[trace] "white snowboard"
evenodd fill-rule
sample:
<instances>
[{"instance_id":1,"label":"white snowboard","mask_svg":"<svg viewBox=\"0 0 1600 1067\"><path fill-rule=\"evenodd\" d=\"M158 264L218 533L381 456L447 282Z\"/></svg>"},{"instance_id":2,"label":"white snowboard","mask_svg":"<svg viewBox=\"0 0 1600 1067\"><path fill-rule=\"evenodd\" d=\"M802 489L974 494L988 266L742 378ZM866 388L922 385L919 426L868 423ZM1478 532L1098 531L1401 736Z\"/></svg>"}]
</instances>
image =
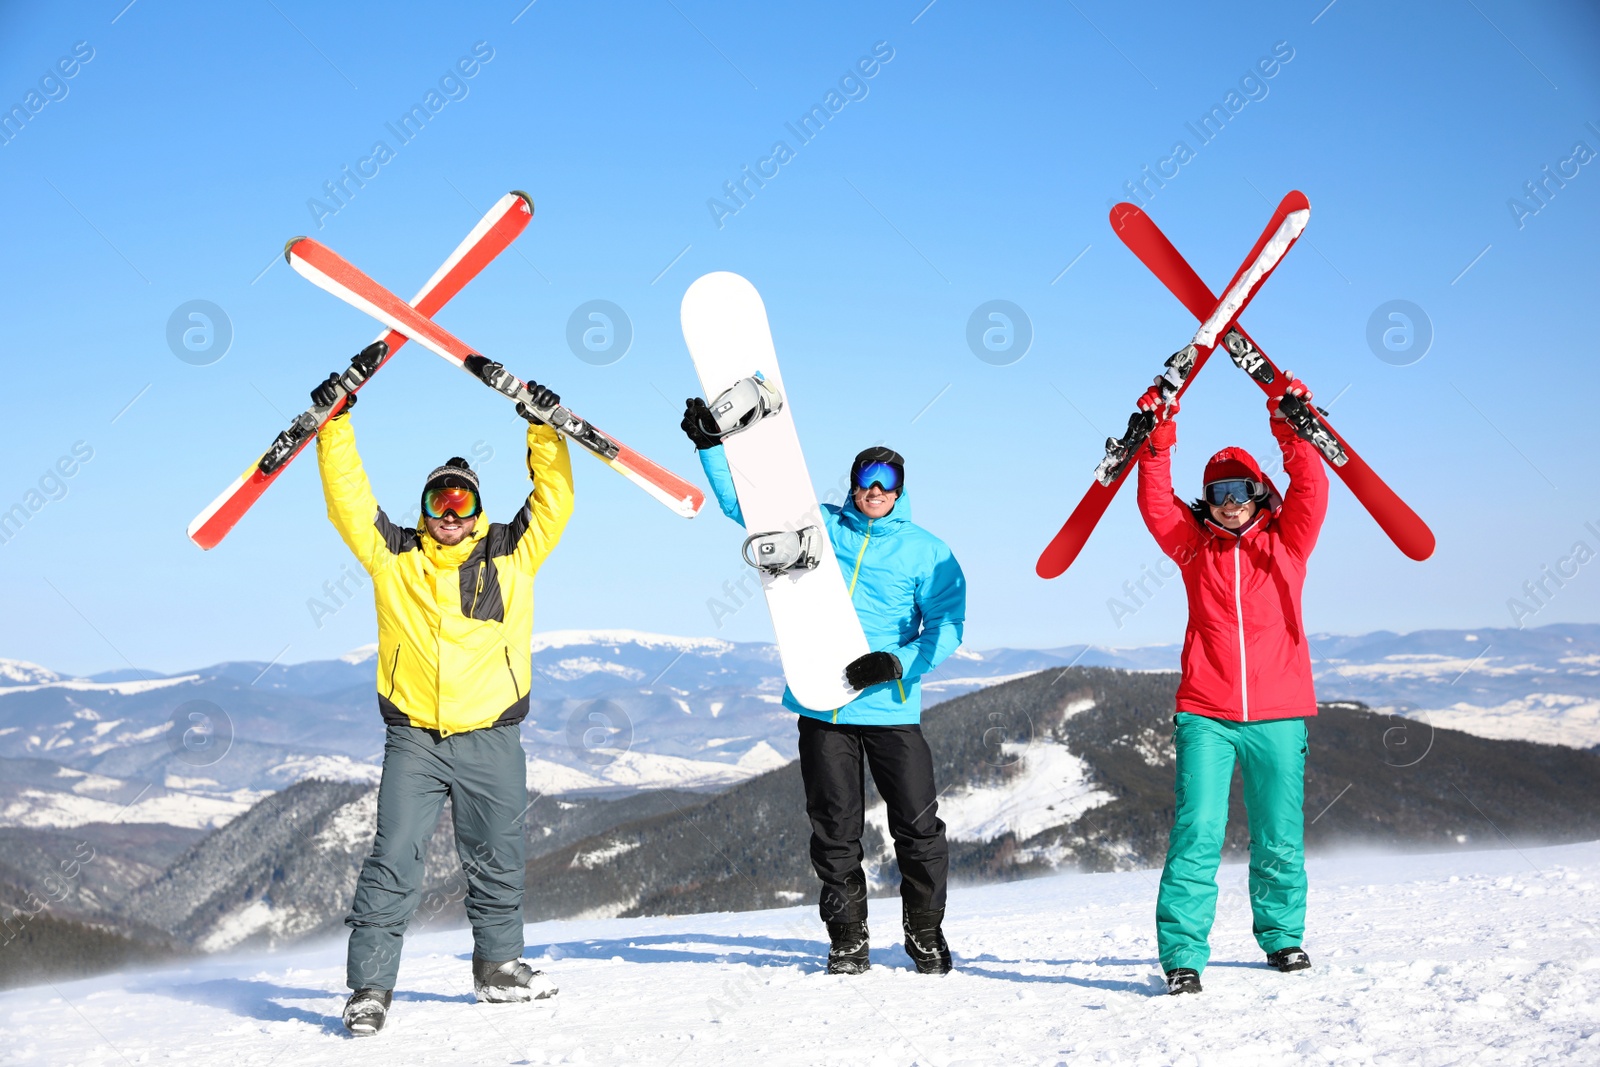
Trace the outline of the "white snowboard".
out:
<instances>
[{"instance_id":1,"label":"white snowboard","mask_svg":"<svg viewBox=\"0 0 1600 1067\"><path fill-rule=\"evenodd\" d=\"M786 681L797 702L812 710L829 711L842 707L860 694L845 682L844 666L870 651L853 606L806 467L781 376L764 305L754 286L736 273L716 272L701 277L688 288L680 308L683 333L707 400L714 399L739 380L759 373L783 396L783 408L747 429L727 436L724 447L748 534L821 527L819 565L775 575L759 572L775 631Z\"/></svg>"}]
</instances>

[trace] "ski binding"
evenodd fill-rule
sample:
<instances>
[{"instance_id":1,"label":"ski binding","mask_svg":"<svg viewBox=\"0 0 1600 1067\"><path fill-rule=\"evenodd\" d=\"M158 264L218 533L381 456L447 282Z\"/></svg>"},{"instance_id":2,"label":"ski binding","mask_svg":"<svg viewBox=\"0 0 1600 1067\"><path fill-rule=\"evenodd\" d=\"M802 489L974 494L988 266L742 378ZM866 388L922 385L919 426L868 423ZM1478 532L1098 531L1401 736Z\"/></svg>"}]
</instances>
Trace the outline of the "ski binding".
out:
<instances>
[{"instance_id":1,"label":"ski binding","mask_svg":"<svg viewBox=\"0 0 1600 1067\"><path fill-rule=\"evenodd\" d=\"M1298 435L1313 445L1332 466L1339 467L1344 466L1349 458L1343 446L1322 421L1318 414L1326 415L1324 411L1291 394L1287 394L1278 401L1278 408Z\"/></svg>"},{"instance_id":2,"label":"ski binding","mask_svg":"<svg viewBox=\"0 0 1600 1067\"><path fill-rule=\"evenodd\" d=\"M1235 364L1263 384L1271 384L1275 378L1274 370L1270 362L1245 336L1235 329L1230 329L1224 339L1224 346Z\"/></svg>"},{"instance_id":3,"label":"ski binding","mask_svg":"<svg viewBox=\"0 0 1600 1067\"><path fill-rule=\"evenodd\" d=\"M559 405L541 407L533 403L532 395L524 383L498 363L478 354L468 356L464 363L468 370L492 388L515 401L518 414L529 421L543 422L605 459L614 459L621 452L618 443L599 431L564 407Z\"/></svg>"},{"instance_id":4,"label":"ski binding","mask_svg":"<svg viewBox=\"0 0 1600 1067\"><path fill-rule=\"evenodd\" d=\"M286 430L281 432L258 461L257 467L263 474L270 475L299 450L320 428L335 405L325 407L315 406L297 416ZM336 384L342 391L336 402L354 394L361 385L374 374L389 352L389 345L381 339L369 345L352 358L351 364L339 377Z\"/></svg>"}]
</instances>

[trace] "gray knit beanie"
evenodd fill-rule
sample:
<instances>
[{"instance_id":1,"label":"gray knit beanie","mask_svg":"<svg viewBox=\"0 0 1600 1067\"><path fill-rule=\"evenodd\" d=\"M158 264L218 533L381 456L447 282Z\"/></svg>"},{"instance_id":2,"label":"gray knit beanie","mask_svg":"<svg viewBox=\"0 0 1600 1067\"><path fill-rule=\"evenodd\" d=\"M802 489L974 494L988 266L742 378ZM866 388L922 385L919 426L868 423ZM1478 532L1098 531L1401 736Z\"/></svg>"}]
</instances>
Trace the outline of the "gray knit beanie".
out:
<instances>
[{"instance_id":1,"label":"gray knit beanie","mask_svg":"<svg viewBox=\"0 0 1600 1067\"><path fill-rule=\"evenodd\" d=\"M434 489L452 487L469 489L479 494L481 507L481 496L478 477L463 457L452 457L443 465L436 468L430 473L421 493L424 498L427 492Z\"/></svg>"}]
</instances>

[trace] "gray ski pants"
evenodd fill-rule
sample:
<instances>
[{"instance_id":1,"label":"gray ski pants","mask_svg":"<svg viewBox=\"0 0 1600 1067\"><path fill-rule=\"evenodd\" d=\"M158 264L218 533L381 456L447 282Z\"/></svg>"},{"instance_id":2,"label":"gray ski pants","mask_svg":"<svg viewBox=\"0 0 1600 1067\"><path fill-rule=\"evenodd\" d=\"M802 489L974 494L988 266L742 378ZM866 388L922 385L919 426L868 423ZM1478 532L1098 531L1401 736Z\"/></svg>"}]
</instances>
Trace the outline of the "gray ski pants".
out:
<instances>
[{"instance_id":1,"label":"gray ski pants","mask_svg":"<svg viewBox=\"0 0 1600 1067\"><path fill-rule=\"evenodd\" d=\"M395 989L404 932L421 900L426 847L447 797L451 799L457 848L465 883L465 907L474 932L474 955L495 962L519 958L523 951L523 909L525 870L524 816L527 808L526 767L517 723L439 737L434 731L407 726L388 725L372 852L363 864L347 924L351 929L347 959L347 985L352 989Z\"/></svg>"}]
</instances>

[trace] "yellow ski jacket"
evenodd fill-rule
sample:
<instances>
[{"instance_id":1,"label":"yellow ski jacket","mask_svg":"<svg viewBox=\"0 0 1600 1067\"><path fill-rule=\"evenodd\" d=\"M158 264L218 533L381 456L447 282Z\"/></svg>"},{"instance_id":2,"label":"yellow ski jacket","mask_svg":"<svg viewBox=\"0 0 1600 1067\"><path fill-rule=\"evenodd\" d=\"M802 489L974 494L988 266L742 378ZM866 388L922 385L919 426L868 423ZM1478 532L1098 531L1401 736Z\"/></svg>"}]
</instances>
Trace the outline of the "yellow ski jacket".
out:
<instances>
[{"instance_id":1,"label":"yellow ski jacket","mask_svg":"<svg viewBox=\"0 0 1600 1067\"><path fill-rule=\"evenodd\" d=\"M522 721L529 709L530 651L534 609L533 590L536 572L559 539L573 509L574 495L567 442L548 426L529 425L527 463L534 485L528 500L509 524L478 522L471 536L454 546L443 546L427 535L420 516L415 529L394 524L376 502L356 448L348 417L331 420L317 435L318 462L330 521L373 581L378 623L377 692L385 723L431 729L445 735Z\"/></svg>"}]
</instances>

